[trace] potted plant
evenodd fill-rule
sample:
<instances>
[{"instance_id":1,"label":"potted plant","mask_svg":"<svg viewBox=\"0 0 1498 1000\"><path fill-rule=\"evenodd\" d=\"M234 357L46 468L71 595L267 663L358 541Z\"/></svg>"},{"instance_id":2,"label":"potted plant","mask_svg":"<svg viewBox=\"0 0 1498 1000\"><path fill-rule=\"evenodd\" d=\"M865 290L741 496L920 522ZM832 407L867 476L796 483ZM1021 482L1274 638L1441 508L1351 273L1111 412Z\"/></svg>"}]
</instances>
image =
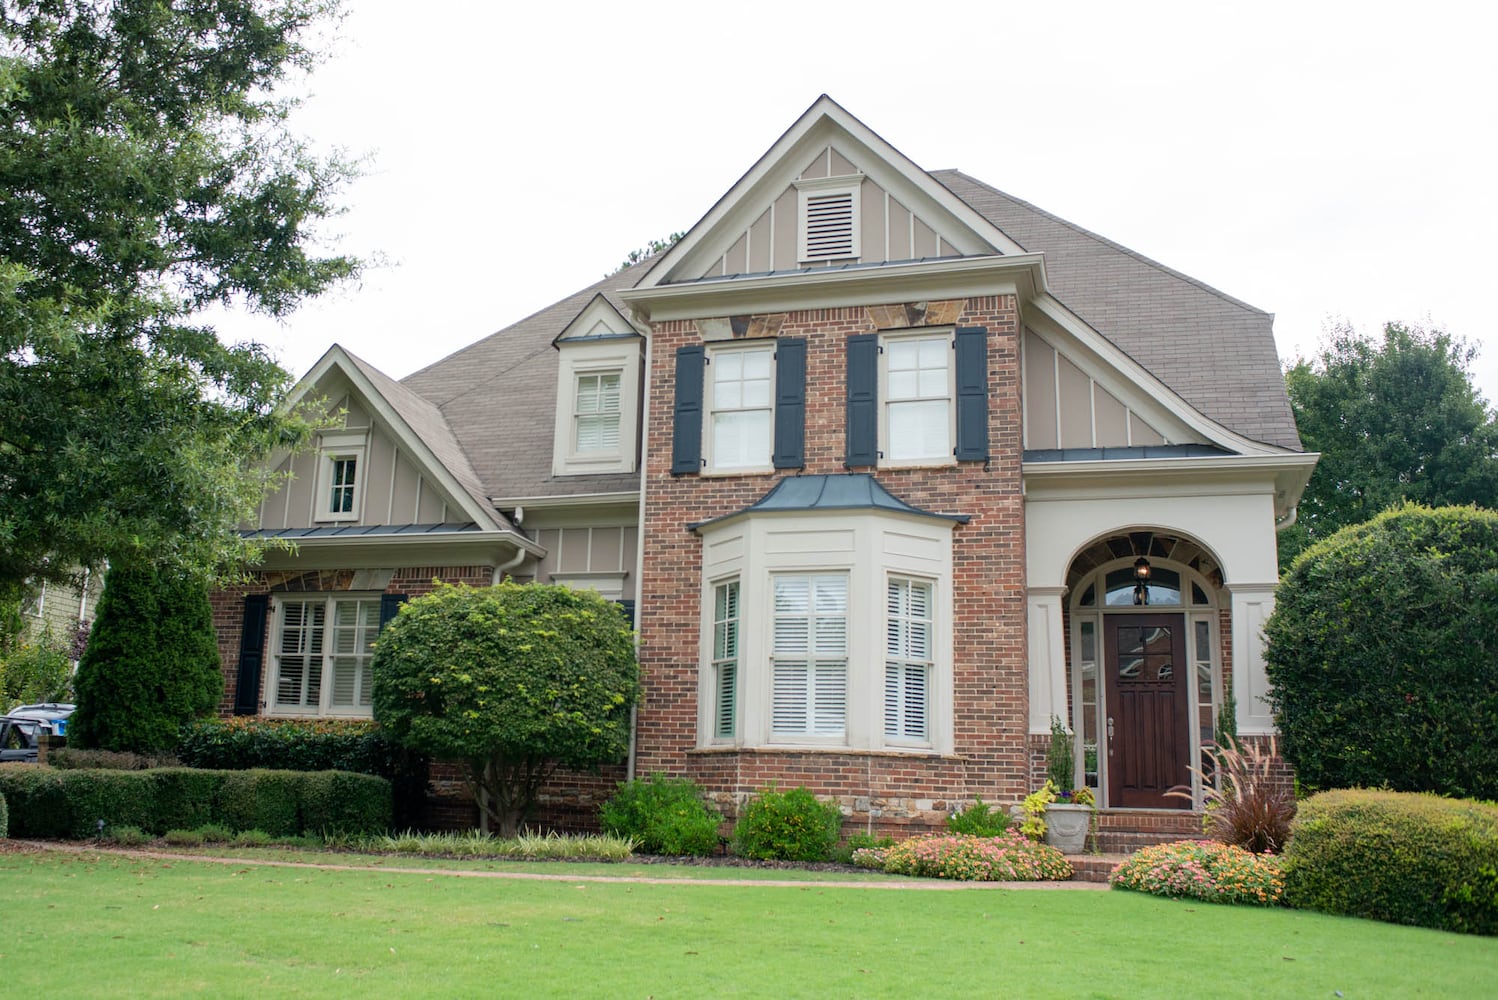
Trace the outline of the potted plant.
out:
<instances>
[{"instance_id":1,"label":"potted plant","mask_svg":"<svg viewBox=\"0 0 1498 1000\"><path fill-rule=\"evenodd\" d=\"M1053 716L1051 722L1051 744L1048 756L1048 779L1044 788L1026 799L1025 808L1027 819L1034 813L1035 820L1031 827L1039 827L1037 835L1043 835L1047 843L1068 854L1079 854L1084 847L1096 799L1089 787L1074 787L1075 763L1072 737L1059 718Z\"/></svg>"}]
</instances>

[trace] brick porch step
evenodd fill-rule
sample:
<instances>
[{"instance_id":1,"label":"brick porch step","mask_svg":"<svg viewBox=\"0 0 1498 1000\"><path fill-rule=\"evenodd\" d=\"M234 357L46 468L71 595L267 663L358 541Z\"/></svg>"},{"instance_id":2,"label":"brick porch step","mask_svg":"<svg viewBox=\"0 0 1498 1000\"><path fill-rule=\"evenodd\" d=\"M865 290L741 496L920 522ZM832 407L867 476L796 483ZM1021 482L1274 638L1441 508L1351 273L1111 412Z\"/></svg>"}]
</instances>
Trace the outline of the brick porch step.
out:
<instances>
[{"instance_id":1,"label":"brick porch step","mask_svg":"<svg viewBox=\"0 0 1498 1000\"><path fill-rule=\"evenodd\" d=\"M1179 840L1202 837L1202 813L1192 811L1159 810L1107 810L1097 813L1095 833L1089 836L1088 848L1108 854L1127 855L1143 847Z\"/></svg>"},{"instance_id":2,"label":"brick porch step","mask_svg":"<svg viewBox=\"0 0 1498 1000\"><path fill-rule=\"evenodd\" d=\"M1073 869L1073 880L1082 882L1106 883L1110 874L1115 867L1127 859L1128 854L1096 854L1070 855L1066 857Z\"/></svg>"}]
</instances>

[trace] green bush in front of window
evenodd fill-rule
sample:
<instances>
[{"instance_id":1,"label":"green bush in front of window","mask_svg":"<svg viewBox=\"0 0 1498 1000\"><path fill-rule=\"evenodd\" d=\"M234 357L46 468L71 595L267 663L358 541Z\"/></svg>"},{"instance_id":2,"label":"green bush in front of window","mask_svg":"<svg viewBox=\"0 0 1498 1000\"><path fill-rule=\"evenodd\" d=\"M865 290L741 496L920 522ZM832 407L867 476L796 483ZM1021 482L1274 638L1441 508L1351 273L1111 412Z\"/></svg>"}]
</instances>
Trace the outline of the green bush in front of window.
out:
<instances>
[{"instance_id":1,"label":"green bush in front of window","mask_svg":"<svg viewBox=\"0 0 1498 1000\"><path fill-rule=\"evenodd\" d=\"M80 747L149 754L175 749L182 724L216 710L223 690L222 670L206 583L142 565L121 564L110 569L98 608L98 616L78 668L74 684L78 708L68 722L68 741Z\"/></svg>"},{"instance_id":2,"label":"green bush in front of window","mask_svg":"<svg viewBox=\"0 0 1498 1000\"><path fill-rule=\"evenodd\" d=\"M733 848L736 854L750 859L818 862L830 860L838 842L842 817L837 803L822 803L804 786L780 793L772 784L748 803L734 829Z\"/></svg>"},{"instance_id":3,"label":"green bush in front of window","mask_svg":"<svg viewBox=\"0 0 1498 1000\"><path fill-rule=\"evenodd\" d=\"M707 856L716 852L719 845L718 830L723 818L720 811L706 802L697 783L685 778L668 778L660 774L652 774L648 779L619 783L617 793L601 808L601 824L605 833L634 839L637 851L650 854Z\"/></svg>"},{"instance_id":4,"label":"green bush in front of window","mask_svg":"<svg viewBox=\"0 0 1498 1000\"><path fill-rule=\"evenodd\" d=\"M1285 903L1291 907L1450 931L1498 936L1498 804L1448 799L1433 795L1356 789L1329 791L1302 801L1285 854Z\"/></svg>"},{"instance_id":5,"label":"green bush in front of window","mask_svg":"<svg viewBox=\"0 0 1498 1000\"><path fill-rule=\"evenodd\" d=\"M1341 531L1307 549L1288 568L1277 591L1275 609L1265 625L1267 677L1282 750L1304 788L1378 787L1484 799L1498 799L1498 639L1498 512L1471 507L1428 508L1408 504Z\"/></svg>"},{"instance_id":6,"label":"green bush in front of window","mask_svg":"<svg viewBox=\"0 0 1498 1000\"><path fill-rule=\"evenodd\" d=\"M976 797L973 804L948 816L945 822L948 831L954 834L981 837L995 837L1004 834L1011 826L1011 817L1002 809L995 811L991 805Z\"/></svg>"}]
</instances>

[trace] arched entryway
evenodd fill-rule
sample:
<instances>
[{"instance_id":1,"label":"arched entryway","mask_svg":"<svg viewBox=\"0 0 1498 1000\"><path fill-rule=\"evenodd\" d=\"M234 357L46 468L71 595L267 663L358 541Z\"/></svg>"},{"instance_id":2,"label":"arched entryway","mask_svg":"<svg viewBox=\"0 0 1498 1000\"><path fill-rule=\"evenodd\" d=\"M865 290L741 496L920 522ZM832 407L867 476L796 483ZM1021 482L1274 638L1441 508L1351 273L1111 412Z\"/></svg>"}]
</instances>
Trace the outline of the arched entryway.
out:
<instances>
[{"instance_id":1,"label":"arched entryway","mask_svg":"<svg viewBox=\"0 0 1498 1000\"><path fill-rule=\"evenodd\" d=\"M1074 734L1079 781L1093 788L1103 806L1116 809L1190 809L1201 803L1200 777L1191 767L1202 760L1202 747L1211 740L1230 680L1230 652L1222 637L1231 634L1231 613L1220 563L1200 542L1176 532L1132 530L1100 536L1080 549L1067 568L1064 623L1066 647L1068 723Z\"/></svg>"}]
</instances>

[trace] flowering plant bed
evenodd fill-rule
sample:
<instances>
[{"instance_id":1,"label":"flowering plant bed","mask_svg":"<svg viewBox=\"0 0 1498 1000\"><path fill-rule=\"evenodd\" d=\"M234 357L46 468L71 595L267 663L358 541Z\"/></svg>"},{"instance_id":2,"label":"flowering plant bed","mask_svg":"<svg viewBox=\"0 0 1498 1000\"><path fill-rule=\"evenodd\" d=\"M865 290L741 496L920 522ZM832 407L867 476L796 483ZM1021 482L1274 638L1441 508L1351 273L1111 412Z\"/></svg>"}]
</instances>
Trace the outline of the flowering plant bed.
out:
<instances>
[{"instance_id":1,"label":"flowering plant bed","mask_svg":"<svg viewBox=\"0 0 1498 1000\"><path fill-rule=\"evenodd\" d=\"M1278 856L1254 854L1242 848L1213 841L1197 840L1175 842L1144 848L1116 867L1109 879L1111 887L1139 891L1161 896L1191 898L1211 902L1274 905L1280 901L1284 888L1281 862Z\"/></svg>"},{"instance_id":2,"label":"flowering plant bed","mask_svg":"<svg viewBox=\"0 0 1498 1000\"><path fill-rule=\"evenodd\" d=\"M1056 849L1030 840L1015 830L999 836L987 837L952 835L934 835L911 838L890 848L861 850L854 853L854 864L892 874L974 881L1019 881L1066 880L1072 877L1072 867Z\"/></svg>"}]
</instances>

